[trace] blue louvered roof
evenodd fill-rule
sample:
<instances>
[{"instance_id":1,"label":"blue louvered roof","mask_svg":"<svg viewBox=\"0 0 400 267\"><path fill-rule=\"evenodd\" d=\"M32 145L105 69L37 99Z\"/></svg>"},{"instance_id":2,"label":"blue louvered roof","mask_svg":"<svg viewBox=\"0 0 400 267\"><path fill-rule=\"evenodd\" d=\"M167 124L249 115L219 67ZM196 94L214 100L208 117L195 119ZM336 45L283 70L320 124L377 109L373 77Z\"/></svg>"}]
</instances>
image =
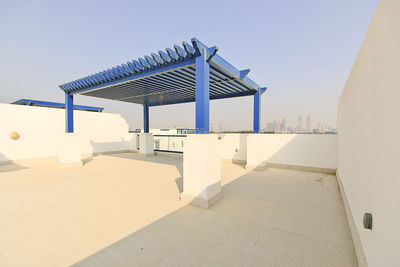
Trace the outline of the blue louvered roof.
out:
<instances>
[{"instance_id":1,"label":"blue louvered roof","mask_svg":"<svg viewBox=\"0 0 400 267\"><path fill-rule=\"evenodd\" d=\"M149 56L145 56L74 81L58 86L64 91L70 94L78 94L121 101L148 105L152 106L191 102L195 101L196 68L195 57L200 55L206 48L210 66L210 99L217 99L253 95L259 90L263 93L267 88L262 88L248 77L249 70L238 70L217 54L218 48L214 47L209 48L194 37L190 44L184 41L181 46L175 45L174 49L168 48L164 51L161 50Z\"/></svg>"}]
</instances>

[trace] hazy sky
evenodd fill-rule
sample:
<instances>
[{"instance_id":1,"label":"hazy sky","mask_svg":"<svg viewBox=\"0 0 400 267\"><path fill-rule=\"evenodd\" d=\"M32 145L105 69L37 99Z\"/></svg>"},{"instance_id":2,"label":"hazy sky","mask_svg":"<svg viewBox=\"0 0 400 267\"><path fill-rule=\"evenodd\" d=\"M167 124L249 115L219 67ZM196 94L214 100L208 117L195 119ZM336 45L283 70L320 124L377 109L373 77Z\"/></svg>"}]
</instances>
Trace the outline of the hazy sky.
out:
<instances>
[{"instance_id":1,"label":"hazy sky","mask_svg":"<svg viewBox=\"0 0 400 267\"><path fill-rule=\"evenodd\" d=\"M295 126L299 115L311 115L313 128L319 122L336 128L336 117L337 101L365 35L378 0L331 0L197 1L37 1L0 1L0 102L8 103L23 98L64 102L64 95L58 85L146 55L196 37L208 46L219 46L218 53L239 69L251 68L249 77L262 86L266 86L270 89L262 96L261 127L266 127L267 122L277 119L286 118L289 124ZM222 121L224 129L252 129L253 96L212 101L210 108L210 124L217 130ZM194 103L150 108L150 125L156 127L182 126L195 127ZM142 128L142 106L84 96L75 96L75 103L105 107L105 112L121 113L129 122L131 129Z\"/></svg>"}]
</instances>

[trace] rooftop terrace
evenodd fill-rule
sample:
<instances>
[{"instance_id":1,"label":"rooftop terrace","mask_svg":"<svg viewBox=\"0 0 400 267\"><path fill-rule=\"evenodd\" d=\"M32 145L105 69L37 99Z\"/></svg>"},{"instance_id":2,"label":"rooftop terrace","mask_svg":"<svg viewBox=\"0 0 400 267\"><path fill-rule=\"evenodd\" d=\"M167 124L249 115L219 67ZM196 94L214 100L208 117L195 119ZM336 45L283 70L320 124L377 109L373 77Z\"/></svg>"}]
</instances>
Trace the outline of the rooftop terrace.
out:
<instances>
[{"instance_id":1,"label":"rooftop terrace","mask_svg":"<svg viewBox=\"0 0 400 267\"><path fill-rule=\"evenodd\" d=\"M74 264L78 266L274 266L356 266L357 262L343 206L335 176L306 172L269 168L263 171L248 171L241 164L222 163L222 190L225 198L209 209L203 209L188 205L178 199L182 188L182 158L157 155L153 157L140 157L138 153L123 153L85 158L85 166L64 168L55 160L18 162L12 165L0 165L0 266L62 266Z\"/></svg>"}]
</instances>

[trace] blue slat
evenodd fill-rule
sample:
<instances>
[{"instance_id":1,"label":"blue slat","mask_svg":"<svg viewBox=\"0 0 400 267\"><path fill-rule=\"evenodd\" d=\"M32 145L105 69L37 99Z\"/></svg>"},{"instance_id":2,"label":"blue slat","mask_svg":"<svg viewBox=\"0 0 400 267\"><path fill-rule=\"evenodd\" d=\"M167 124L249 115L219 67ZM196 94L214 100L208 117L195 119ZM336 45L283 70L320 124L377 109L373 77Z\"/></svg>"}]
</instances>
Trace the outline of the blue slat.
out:
<instances>
[{"instance_id":1,"label":"blue slat","mask_svg":"<svg viewBox=\"0 0 400 267\"><path fill-rule=\"evenodd\" d=\"M144 56L145 60L147 61L150 66L154 68L157 67L157 64L152 57L148 56Z\"/></svg>"},{"instance_id":2,"label":"blue slat","mask_svg":"<svg viewBox=\"0 0 400 267\"><path fill-rule=\"evenodd\" d=\"M131 75L135 73L134 72L127 64L122 64L122 66L127 74Z\"/></svg>"},{"instance_id":3,"label":"blue slat","mask_svg":"<svg viewBox=\"0 0 400 267\"><path fill-rule=\"evenodd\" d=\"M144 67L139 61L135 60L132 61L136 67L139 71L144 71L145 68Z\"/></svg>"},{"instance_id":4,"label":"blue slat","mask_svg":"<svg viewBox=\"0 0 400 267\"><path fill-rule=\"evenodd\" d=\"M182 42L182 44L185 50L191 58L192 57L193 57L195 53L195 49L190 45L186 42Z\"/></svg>"},{"instance_id":5,"label":"blue slat","mask_svg":"<svg viewBox=\"0 0 400 267\"><path fill-rule=\"evenodd\" d=\"M171 57L165 52L160 50L161 51L158 51L159 54L162 59L163 59L164 63L170 64L172 61Z\"/></svg>"},{"instance_id":6,"label":"blue slat","mask_svg":"<svg viewBox=\"0 0 400 267\"><path fill-rule=\"evenodd\" d=\"M127 62L127 64L134 73L136 73L140 72L136 65L132 62Z\"/></svg>"},{"instance_id":7,"label":"blue slat","mask_svg":"<svg viewBox=\"0 0 400 267\"><path fill-rule=\"evenodd\" d=\"M156 63L161 66L162 64L163 66L164 62L162 58L161 59L160 55L153 53L151 55Z\"/></svg>"},{"instance_id":8,"label":"blue slat","mask_svg":"<svg viewBox=\"0 0 400 267\"><path fill-rule=\"evenodd\" d=\"M138 58L139 62L142 64L145 69L150 69L151 68L149 63L144 59L142 58Z\"/></svg>"},{"instance_id":9,"label":"blue slat","mask_svg":"<svg viewBox=\"0 0 400 267\"><path fill-rule=\"evenodd\" d=\"M169 48L166 48L166 50L171 59L176 62L177 61L179 60L179 57L177 53L173 50Z\"/></svg>"},{"instance_id":10,"label":"blue slat","mask_svg":"<svg viewBox=\"0 0 400 267\"><path fill-rule=\"evenodd\" d=\"M174 45L174 48L176 52L179 56L181 59L182 60L186 58L187 54L187 53L184 49L177 45Z\"/></svg>"},{"instance_id":11,"label":"blue slat","mask_svg":"<svg viewBox=\"0 0 400 267\"><path fill-rule=\"evenodd\" d=\"M125 76L130 74L121 66L117 66L117 69Z\"/></svg>"}]
</instances>

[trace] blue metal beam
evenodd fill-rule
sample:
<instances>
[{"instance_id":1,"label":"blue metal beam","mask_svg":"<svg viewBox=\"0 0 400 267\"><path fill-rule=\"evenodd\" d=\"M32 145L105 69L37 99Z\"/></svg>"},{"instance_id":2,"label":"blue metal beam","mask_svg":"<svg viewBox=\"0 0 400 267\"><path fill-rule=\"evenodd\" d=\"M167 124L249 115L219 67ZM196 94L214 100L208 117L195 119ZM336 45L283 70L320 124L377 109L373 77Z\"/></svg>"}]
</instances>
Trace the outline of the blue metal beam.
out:
<instances>
[{"instance_id":1,"label":"blue metal beam","mask_svg":"<svg viewBox=\"0 0 400 267\"><path fill-rule=\"evenodd\" d=\"M260 91L258 91L254 96L254 105L253 122L253 133L260 133L260 104L261 106L260 97Z\"/></svg>"},{"instance_id":2,"label":"blue metal beam","mask_svg":"<svg viewBox=\"0 0 400 267\"><path fill-rule=\"evenodd\" d=\"M196 59L196 133L203 134L209 134L209 71L209 64L207 61L207 50L203 49L202 53Z\"/></svg>"},{"instance_id":3,"label":"blue metal beam","mask_svg":"<svg viewBox=\"0 0 400 267\"><path fill-rule=\"evenodd\" d=\"M46 107L55 108L65 108L65 103L61 103L44 101L28 99L21 99L10 104L14 104L22 105L35 106ZM100 107L96 107L79 105L75 105L73 106L74 110L82 110L87 111L102 112L104 108Z\"/></svg>"},{"instance_id":4,"label":"blue metal beam","mask_svg":"<svg viewBox=\"0 0 400 267\"><path fill-rule=\"evenodd\" d=\"M147 105L143 105L143 115L144 129L144 133L149 133L149 106Z\"/></svg>"},{"instance_id":5,"label":"blue metal beam","mask_svg":"<svg viewBox=\"0 0 400 267\"><path fill-rule=\"evenodd\" d=\"M65 94L65 110L66 118L65 116L66 124L66 130L65 128L66 133L72 133L74 132L73 113L73 95L66 93Z\"/></svg>"}]
</instances>

